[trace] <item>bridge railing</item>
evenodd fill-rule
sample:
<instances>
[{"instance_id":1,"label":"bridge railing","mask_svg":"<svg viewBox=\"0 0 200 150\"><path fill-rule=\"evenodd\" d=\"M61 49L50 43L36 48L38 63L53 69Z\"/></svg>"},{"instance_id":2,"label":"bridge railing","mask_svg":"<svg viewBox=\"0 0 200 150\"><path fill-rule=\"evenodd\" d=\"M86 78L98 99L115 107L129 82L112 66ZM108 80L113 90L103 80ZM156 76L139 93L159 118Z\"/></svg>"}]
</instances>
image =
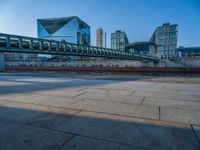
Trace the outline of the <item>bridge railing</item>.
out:
<instances>
[{"instance_id":1,"label":"bridge railing","mask_svg":"<svg viewBox=\"0 0 200 150\"><path fill-rule=\"evenodd\" d=\"M0 33L0 51L5 52L29 53L53 54L60 55L69 55L82 56L99 57L103 57L117 59L139 60L157 61L159 60L155 57L147 55L136 54L129 52L122 51L106 48L102 48L98 47L75 44L62 41L58 41L43 39L29 37L14 35L4 34Z\"/></svg>"}]
</instances>

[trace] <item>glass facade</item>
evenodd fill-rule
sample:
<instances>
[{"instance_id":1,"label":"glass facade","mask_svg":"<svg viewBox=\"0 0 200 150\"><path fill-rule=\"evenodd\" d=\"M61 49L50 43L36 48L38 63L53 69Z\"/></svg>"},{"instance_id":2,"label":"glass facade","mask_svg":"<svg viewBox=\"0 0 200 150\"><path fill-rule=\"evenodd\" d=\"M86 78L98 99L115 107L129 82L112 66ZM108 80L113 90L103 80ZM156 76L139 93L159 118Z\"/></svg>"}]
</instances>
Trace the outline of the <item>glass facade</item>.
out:
<instances>
[{"instance_id":1,"label":"glass facade","mask_svg":"<svg viewBox=\"0 0 200 150\"><path fill-rule=\"evenodd\" d=\"M167 23L161 26L157 27L157 28L152 36L150 41L156 43L157 47L156 53L159 58L167 58L172 59L177 57L177 48L178 30L178 25L174 24L175 25L169 25L171 24Z\"/></svg>"},{"instance_id":2,"label":"glass facade","mask_svg":"<svg viewBox=\"0 0 200 150\"><path fill-rule=\"evenodd\" d=\"M128 39L125 32L117 31L116 32L111 34L111 49L117 49L115 50L125 51L125 49L126 45L127 45L129 44Z\"/></svg>"},{"instance_id":3,"label":"glass facade","mask_svg":"<svg viewBox=\"0 0 200 150\"><path fill-rule=\"evenodd\" d=\"M85 45L90 46L90 26L83 21L79 18L75 16L71 17L54 18L42 19L38 19L37 22L38 34L38 38L49 39L59 41L64 41L72 43Z\"/></svg>"},{"instance_id":4,"label":"glass facade","mask_svg":"<svg viewBox=\"0 0 200 150\"><path fill-rule=\"evenodd\" d=\"M156 48L156 44L152 42L134 42L136 43L132 43L126 46L126 51L132 52L138 54L153 55L155 55Z\"/></svg>"}]
</instances>

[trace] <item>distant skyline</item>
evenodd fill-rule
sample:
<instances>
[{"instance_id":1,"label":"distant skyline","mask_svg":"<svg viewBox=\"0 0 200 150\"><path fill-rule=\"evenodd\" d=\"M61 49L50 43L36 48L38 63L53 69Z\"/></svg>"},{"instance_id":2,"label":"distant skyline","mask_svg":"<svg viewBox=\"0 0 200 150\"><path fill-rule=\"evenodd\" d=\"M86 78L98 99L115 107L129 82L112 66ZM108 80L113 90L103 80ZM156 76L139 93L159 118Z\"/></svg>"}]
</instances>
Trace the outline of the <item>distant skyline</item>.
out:
<instances>
[{"instance_id":1,"label":"distant skyline","mask_svg":"<svg viewBox=\"0 0 200 150\"><path fill-rule=\"evenodd\" d=\"M130 0L56 0L0 0L0 33L16 34L20 35L37 37L37 19L44 18L72 16L77 16L79 17L91 26L91 39L92 45L96 45L96 29L101 26L107 34L107 47L110 47L110 34L118 30L125 31L130 42L144 41L148 41L156 28L164 23L177 24L179 25L179 33L178 46L182 45L187 47L192 46L200 46L200 0Z\"/></svg>"}]
</instances>

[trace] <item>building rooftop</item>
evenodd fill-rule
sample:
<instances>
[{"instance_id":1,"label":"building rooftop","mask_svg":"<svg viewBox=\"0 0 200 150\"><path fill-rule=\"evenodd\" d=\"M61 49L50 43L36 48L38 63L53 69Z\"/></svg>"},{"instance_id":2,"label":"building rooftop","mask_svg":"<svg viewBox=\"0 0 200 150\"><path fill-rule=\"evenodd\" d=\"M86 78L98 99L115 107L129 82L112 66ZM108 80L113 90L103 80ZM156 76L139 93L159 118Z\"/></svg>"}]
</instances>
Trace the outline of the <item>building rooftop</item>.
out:
<instances>
[{"instance_id":1,"label":"building rooftop","mask_svg":"<svg viewBox=\"0 0 200 150\"><path fill-rule=\"evenodd\" d=\"M138 42L130 43L130 44L126 46L126 48L130 48L135 46L138 45L157 45L153 42L145 41L142 41Z\"/></svg>"}]
</instances>

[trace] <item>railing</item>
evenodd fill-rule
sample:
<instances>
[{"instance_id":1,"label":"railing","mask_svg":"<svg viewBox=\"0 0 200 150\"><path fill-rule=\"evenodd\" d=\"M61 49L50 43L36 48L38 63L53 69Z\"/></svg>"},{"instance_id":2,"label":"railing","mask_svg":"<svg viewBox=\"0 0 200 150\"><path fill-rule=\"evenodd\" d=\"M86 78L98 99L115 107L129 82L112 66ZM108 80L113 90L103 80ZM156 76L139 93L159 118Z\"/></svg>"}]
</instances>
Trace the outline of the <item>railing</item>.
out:
<instances>
[{"instance_id":1,"label":"railing","mask_svg":"<svg viewBox=\"0 0 200 150\"><path fill-rule=\"evenodd\" d=\"M136 60L143 61L149 61L158 62L158 59L155 57L147 55L135 54L130 52L126 52L112 49L95 47L93 46L87 46L64 42L36 38L14 35L4 34L0 33L0 52L5 52L26 53L32 53L45 54L66 55L81 56L98 57L102 57L116 59Z\"/></svg>"}]
</instances>

